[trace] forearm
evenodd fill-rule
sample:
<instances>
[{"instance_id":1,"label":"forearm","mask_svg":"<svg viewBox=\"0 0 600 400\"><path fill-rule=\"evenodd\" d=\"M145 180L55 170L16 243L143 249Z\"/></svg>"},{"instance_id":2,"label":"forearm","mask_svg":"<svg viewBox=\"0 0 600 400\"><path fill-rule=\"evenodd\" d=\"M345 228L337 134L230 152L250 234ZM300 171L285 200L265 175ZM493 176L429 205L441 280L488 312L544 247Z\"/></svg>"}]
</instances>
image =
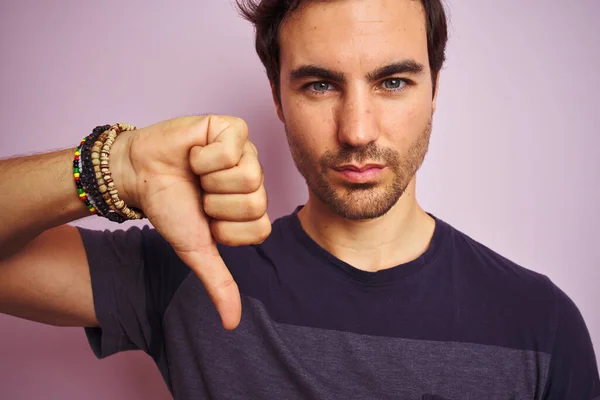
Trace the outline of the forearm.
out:
<instances>
[{"instance_id":1,"label":"forearm","mask_svg":"<svg viewBox=\"0 0 600 400\"><path fill-rule=\"evenodd\" d=\"M84 217L90 214L83 202L79 200L73 178L73 159L74 149L51 153L0 160L0 259L4 259L18 251L39 234L46 230Z\"/></svg>"}]
</instances>

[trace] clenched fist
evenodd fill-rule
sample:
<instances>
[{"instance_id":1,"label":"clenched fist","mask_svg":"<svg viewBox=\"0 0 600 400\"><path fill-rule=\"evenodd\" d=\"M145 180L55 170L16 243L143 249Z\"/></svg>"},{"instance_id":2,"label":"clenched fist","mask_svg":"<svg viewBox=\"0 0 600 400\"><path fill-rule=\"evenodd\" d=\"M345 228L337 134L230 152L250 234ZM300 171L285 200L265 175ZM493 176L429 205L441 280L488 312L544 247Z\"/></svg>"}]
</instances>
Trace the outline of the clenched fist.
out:
<instances>
[{"instance_id":1,"label":"clenched fist","mask_svg":"<svg viewBox=\"0 0 600 400\"><path fill-rule=\"evenodd\" d=\"M111 157L111 166L115 182L127 203L142 210L157 230L172 246L177 254L200 278L216 306L225 328L232 329L238 325L241 317L241 303L238 288L217 250L215 241L234 246L262 243L271 232L271 223L266 213L267 201L262 172L254 145L249 141L247 124L239 118L225 116L178 117L135 131L124 133L114 144Z\"/></svg>"}]
</instances>

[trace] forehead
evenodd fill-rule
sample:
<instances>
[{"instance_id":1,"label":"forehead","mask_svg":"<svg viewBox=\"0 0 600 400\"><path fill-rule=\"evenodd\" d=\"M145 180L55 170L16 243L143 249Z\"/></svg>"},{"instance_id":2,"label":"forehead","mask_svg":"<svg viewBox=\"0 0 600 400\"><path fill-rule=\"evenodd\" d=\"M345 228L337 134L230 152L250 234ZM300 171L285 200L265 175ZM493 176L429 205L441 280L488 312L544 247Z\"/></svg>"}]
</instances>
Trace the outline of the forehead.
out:
<instances>
[{"instance_id":1,"label":"forehead","mask_svg":"<svg viewBox=\"0 0 600 400\"><path fill-rule=\"evenodd\" d=\"M287 17L280 30L281 69L290 69L301 64L315 64L350 72L354 69L362 71L377 67L383 63L407 59L412 59L428 67L427 41L425 15L420 0L326 0L324 1L310 1Z\"/></svg>"}]
</instances>

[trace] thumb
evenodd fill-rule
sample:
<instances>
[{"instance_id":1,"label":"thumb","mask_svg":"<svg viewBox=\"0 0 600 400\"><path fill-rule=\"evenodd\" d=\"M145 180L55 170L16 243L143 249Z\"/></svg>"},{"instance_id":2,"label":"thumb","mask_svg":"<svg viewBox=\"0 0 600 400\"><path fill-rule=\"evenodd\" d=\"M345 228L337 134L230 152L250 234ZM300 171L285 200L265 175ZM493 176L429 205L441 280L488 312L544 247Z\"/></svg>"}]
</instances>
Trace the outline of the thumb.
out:
<instances>
[{"instance_id":1,"label":"thumb","mask_svg":"<svg viewBox=\"0 0 600 400\"><path fill-rule=\"evenodd\" d=\"M153 186L147 190L152 194L142 197L143 201L142 208L150 221L161 235L167 240L181 260L192 269L202 282L220 314L225 329L234 329L238 325L241 318L241 301L238 288L231 274L220 256L200 201L201 193L193 179L189 180L163 179L156 178L148 183Z\"/></svg>"},{"instance_id":2,"label":"thumb","mask_svg":"<svg viewBox=\"0 0 600 400\"><path fill-rule=\"evenodd\" d=\"M241 319L241 300L238 287L232 276L218 252L215 241L201 249L192 251L182 252L176 251L178 255L192 270L202 282L213 302L220 316L224 328L230 330L234 329L238 326Z\"/></svg>"}]
</instances>

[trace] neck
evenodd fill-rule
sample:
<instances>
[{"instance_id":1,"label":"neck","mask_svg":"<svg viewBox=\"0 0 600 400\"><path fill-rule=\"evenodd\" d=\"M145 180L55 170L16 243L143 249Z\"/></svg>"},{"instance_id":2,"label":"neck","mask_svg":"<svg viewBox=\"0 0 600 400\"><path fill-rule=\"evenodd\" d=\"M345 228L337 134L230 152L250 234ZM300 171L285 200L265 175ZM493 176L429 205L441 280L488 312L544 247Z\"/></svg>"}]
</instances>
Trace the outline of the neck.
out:
<instances>
[{"instance_id":1,"label":"neck","mask_svg":"<svg viewBox=\"0 0 600 400\"><path fill-rule=\"evenodd\" d=\"M359 269L372 272L397 266L415 259L425 252L429 246L435 227L435 222L418 204L415 197L415 179L413 179L397 203L384 215L375 219L363 220L348 220L332 212L330 208L309 193L309 199L305 206L299 211L298 216L304 230L318 244L339 259Z\"/></svg>"}]
</instances>

